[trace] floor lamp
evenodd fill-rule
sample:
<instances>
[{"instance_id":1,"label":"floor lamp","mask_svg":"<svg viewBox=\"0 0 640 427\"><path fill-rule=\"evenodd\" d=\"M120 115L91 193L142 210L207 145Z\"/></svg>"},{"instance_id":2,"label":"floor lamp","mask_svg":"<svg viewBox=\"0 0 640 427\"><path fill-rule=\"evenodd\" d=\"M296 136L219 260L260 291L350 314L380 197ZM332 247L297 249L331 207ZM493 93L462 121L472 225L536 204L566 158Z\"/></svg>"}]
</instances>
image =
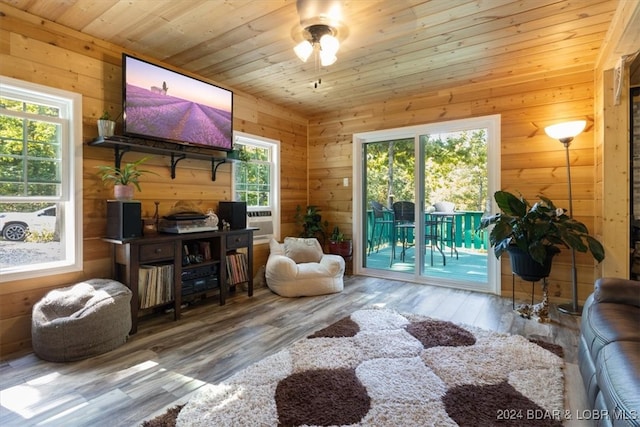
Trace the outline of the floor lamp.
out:
<instances>
[{"instance_id":1,"label":"floor lamp","mask_svg":"<svg viewBox=\"0 0 640 427\"><path fill-rule=\"evenodd\" d=\"M581 120L562 123L546 127L545 132L550 137L559 140L565 147L568 184L569 210L569 216L573 218L572 193L572 188L569 153L569 147L572 140L586 128L586 121ZM572 261L572 302L569 304L558 305L558 309L562 312L573 315L581 315L582 309L578 304L577 271L575 257L575 249L571 249Z\"/></svg>"}]
</instances>

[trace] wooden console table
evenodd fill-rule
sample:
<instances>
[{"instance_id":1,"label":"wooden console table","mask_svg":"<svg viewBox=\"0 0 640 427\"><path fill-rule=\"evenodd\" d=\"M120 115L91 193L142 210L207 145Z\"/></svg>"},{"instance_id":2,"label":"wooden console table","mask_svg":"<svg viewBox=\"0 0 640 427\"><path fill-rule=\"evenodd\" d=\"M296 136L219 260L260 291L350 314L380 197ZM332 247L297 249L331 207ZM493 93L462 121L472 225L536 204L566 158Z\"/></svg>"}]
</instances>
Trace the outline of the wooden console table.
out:
<instances>
[{"instance_id":1,"label":"wooden console table","mask_svg":"<svg viewBox=\"0 0 640 427\"><path fill-rule=\"evenodd\" d=\"M224 306L229 289L226 261L227 254L246 247L248 296L253 296L253 279L252 275L253 255L253 228L237 230L213 231L178 234L160 234L125 240L103 239L113 244L113 277L130 288L132 292L131 309L132 325L131 334L137 333L138 315L141 305L139 284L141 267L172 266L172 279L167 280L167 285L171 287L172 299L159 302L154 307L169 306L174 310L174 320L179 320L183 298L183 278L187 278L186 282L195 277L200 278L209 285L215 284L219 291L219 303ZM192 248L208 248L206 253L199 253L195 259L184 258ZM189 296L210 292L213 288L209 286L205 289L193 289ZM144 308L154 308L153 304Z\"/></svg>"}]
</instances>

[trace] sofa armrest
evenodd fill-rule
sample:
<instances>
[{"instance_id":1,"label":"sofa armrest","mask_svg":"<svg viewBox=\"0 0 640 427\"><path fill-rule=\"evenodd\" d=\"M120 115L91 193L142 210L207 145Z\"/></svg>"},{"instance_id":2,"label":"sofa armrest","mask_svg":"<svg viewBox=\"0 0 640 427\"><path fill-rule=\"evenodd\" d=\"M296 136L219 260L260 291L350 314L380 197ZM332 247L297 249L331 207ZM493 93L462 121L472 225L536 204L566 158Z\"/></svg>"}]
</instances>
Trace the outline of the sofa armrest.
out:
<instances>
[{"instance_id":1,"label":"sofa armrest","mask_svg":"<svg viewBox=\"0 0 640 427\"><path fill-rule=\"evenodd\" d=\"M595 282L594 289L594 300L599 303L603 302L625 304L640 307L640 281L631 280L619 278L600 278Z\"/></svg>"},{"instance_id":2,"label":"sofa armrest","mask_svg":"<svg viewBox=\"0 0 640 427\"><path fill-rule=\"evenodd\" d=\"M296 263L290 258L284 255L271 254L268 258L266 267L265 272L267 276L275 276L279 277L292 278L297 276L298 272L298 267Z\"/></svg>"}]
</instances>

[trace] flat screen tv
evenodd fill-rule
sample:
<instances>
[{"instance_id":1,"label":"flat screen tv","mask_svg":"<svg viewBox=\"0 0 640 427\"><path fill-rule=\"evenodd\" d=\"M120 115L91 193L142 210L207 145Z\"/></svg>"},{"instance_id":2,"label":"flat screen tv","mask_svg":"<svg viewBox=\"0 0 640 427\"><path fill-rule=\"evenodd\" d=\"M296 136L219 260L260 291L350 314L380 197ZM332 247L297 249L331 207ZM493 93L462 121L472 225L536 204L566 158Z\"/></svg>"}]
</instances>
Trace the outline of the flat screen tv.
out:
<instances>
[{"instance_id":1,"label":"flat screen tv","mask_svg":"<svg viewBox=\"0 0 640 427\"><path fill-rule=\"evenodd\" d=\"M192 145L227 151L232 150L232 130L233 92L200 80L128 55L123 53L123 103L124 131L125 135L182 144Z\"/></svg>"}]
</instances>

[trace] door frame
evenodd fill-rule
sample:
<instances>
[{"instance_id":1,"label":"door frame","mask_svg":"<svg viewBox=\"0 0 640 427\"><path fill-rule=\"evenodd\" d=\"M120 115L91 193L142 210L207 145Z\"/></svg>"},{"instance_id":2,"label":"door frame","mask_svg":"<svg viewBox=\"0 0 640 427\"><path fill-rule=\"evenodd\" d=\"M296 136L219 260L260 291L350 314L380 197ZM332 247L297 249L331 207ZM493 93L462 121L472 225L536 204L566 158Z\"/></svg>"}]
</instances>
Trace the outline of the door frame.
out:
<instances>
[{"instance_id":1,"label":"door frame","mask_svg":"<svg viewBox=\"0 0 640 427\"><path fill-rule=\"evenodd\" d=\"M501 131L501 116L498 114L485 116L388 129L353 134L352 146L353 170L353 185L352 189L353 211L353 219L352 234L354 238L353 274L399 280L405 280L409 278L412 282L475 290L500 295L501 287L499 260L494 257L490 251L487 257L488 266L487 275L488 284L485 290L467 286L458 281L446 282L438 280L435 284L433 278L422 275L421 256L416 261L416 267L413 274L399 273L388 270L373 269L363 267L363 259L366 254L367 238L362 226L365 220L364 211L367 202L363 193L363 171L365 167L365 160L362 155L363 149L363 144L368 143L410 138L414 138L415 142L414 147L415 151L417 182L414 189L414 200L420 200L419 192L424 167L418 161L420 157L419 135L430 134L482 128L487 128L488 164L487 166L489 205L488 215L498 211L492 194L500 188L501 155L500 151ZM421 211L425 208L416 202L417 211Z\"/></svg>"}]
</instances>

